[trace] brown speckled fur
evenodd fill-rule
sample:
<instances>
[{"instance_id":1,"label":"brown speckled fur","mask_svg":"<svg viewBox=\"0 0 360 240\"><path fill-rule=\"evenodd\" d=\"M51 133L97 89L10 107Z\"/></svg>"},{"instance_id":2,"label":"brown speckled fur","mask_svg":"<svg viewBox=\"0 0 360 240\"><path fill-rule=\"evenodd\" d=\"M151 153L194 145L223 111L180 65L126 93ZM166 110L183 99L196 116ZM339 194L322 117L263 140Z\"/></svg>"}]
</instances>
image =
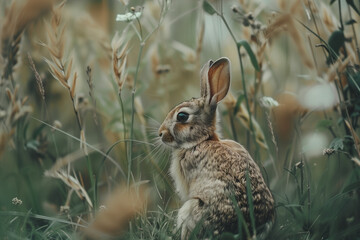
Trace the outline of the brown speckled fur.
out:
<instances>
[{"instance_id":1,"label":"brown speckled fur","mask_svg":"<svg viewBox=\"0 0 360 240\"><path fill-rule=\"evenodd\" d=\"M163 142L173 147L173 151L170 172L174 180L177 191L184 202L178 213L178 226L181 230L181 239L187 239L197 224L201 224L199 235L201 237L205 232L210 231L215 235L225 232L237 232L238 218L230 196L234 196L249 228L251 229L248 199L246 193L246 174L249 174L256 224L256 228L274 221L274 200L262 176L259 168L243 146L231 140L220 140L216 132L216 104L227 94L215 95L223 89L229 89L230 80L229 59L223 58L215 62L209 61L202 70L201 89L202 96L182 103L170 111L159 130ZM182 123L176 120L176 116L180 111L189 113L189 119ZM214 81L218 88L213 88ZM218 83L214 76L220 79Z\"/></svg>"}]
</instances>

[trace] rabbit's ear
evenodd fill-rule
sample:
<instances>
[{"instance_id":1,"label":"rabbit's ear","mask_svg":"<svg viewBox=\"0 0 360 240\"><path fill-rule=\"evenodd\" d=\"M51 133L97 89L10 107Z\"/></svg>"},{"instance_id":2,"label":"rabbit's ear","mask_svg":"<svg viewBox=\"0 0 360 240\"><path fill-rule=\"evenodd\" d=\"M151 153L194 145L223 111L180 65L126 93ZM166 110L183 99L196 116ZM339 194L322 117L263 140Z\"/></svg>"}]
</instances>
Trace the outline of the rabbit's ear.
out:
<instances>
[{"instance_id":1,"label":"rabbit's ear","mask_svg":"<svg viewBox=\"0 0 360 240\"><path fill-rule=\"evenodd\" d=\"M228 58L220 58L215 62L209 61L203 68L201 72L201 96L205 98L208 104L215 104L222 100L227 94L229 89L230 83L230 62Z\"/></svg>"},{"instance_id":2,"label":"rabbit's ear","mask_svg":"<svg viewBox=\"0 0 360 240\"><path fill-rule=\"evenodd\" d=\"M209 68L213 63L212 59L211 61L210 59L202 68L200 72L201 80L200 84L201 90L201 97L202 97L208 100L209 96L210 98L210 87L208 81L208 76ZM206 101L208 102L210 101Z\"/></svg>"}]
</instances>

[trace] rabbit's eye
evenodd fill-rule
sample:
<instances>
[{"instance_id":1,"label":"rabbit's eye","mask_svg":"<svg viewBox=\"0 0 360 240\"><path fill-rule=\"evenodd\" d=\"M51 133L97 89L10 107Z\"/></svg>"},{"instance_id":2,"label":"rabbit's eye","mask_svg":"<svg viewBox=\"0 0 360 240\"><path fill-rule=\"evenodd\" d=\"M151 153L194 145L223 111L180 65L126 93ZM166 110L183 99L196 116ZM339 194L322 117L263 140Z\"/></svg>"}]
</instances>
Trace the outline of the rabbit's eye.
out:
<instances>
[{"instance_id":1,"label":"rabbit's eye","mask_svg":"<svg viewBox=\"0 0 360 240\"><path fill-rule=\"evenodd\" d=\"M181 112L177 114L177 121L182 122L180 123L185 123L188 119L189 118L189 114L185 112Z\"/></svg>"}]
</instances>

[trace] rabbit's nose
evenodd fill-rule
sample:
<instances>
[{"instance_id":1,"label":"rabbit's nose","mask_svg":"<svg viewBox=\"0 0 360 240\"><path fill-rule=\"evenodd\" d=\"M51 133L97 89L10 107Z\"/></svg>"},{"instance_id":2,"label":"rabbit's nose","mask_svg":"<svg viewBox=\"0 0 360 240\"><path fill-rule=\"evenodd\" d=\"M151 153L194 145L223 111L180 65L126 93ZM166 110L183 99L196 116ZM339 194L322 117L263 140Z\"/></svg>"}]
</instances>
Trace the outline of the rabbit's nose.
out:
<instances>
[{"instance_id":1,"label":"rabbit's nose","mask_svg":"<svg viewBox=\"0 0 360 240\"><path fill-rule=\"evenodd\" d=\"M166 135L166 130L160 130L159 133L159 137L162 137L165 133Z\"/></svg>"},{"instance_id":2,"label":"rabbit's nose","mask_svg":"<svg viewBox=\"0 0 360 240\"><path fill-rule=\"evenodd\" d=\"M166 129L163 124L159 129L158 132L159 137L161 137L166 133Z\"/></svg>"}]
</instances>

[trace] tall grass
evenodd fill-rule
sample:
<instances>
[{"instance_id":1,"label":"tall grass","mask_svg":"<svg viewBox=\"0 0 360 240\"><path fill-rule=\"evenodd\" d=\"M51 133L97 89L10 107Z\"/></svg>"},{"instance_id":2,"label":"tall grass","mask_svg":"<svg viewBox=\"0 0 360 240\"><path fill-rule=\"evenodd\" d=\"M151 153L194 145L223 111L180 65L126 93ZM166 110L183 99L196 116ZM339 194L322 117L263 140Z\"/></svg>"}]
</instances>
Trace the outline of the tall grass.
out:
<instances>
[{"instance_id":1,"label":"tall grass","mask_svg":"<svg viewBox=\"0 0 360 240\"><path fill-rule=\"evenodd\" d=\"M267 239L360 239L360 142L359 133L360 93L359 6L357 1L314 1L306 0L284 1L168 1L89 1L85 2L30 0L1 2L0 117L0 239L78 239L89 238L142 239L180 239L180 233L175 226L177 209L181 206L168 173L170 151L158 144L157 129L171 107L184 99L198 96L200 66L209 59L225 56L231 60L232 83L231 92L220 106L219 116L224 138L234 139L246 147L259 165L276 201L276 221ZM254 239L256 232L254 222L246 223L239 208L234 206L238 214L240 233L224 233L223 239ZM195 239L199 229L195 228L191 238ZM250 190L248 200L252 202Z\"/></svg>"}]
</instances>

